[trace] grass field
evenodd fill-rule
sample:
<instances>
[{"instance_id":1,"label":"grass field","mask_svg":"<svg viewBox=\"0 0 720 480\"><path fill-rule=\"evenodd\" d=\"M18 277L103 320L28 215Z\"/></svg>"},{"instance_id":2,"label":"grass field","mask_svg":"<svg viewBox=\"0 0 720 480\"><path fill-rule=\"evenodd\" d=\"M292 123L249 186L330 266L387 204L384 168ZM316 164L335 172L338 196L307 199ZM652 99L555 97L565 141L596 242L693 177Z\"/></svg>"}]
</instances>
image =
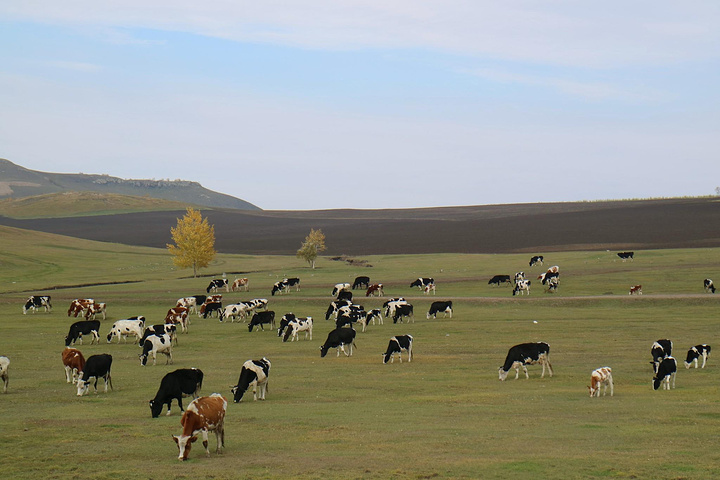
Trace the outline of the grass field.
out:
<instances>
[{"instance_id":1,"label":"grass field","mask_svg":"<svg viewBox=\"0 0 720 480\"><path fill-rule=\"evenodd\" d=\"M407 255L363 257L373 268L360 268L322 258L314 272L294 257L221 255L204 274L250 277L251 293L224 293L225 303L257 297L269 298L271 311L315 317L314 340L283 344L272 331L248 332L245 324L225 324L196 317L174 351L174 364L140 367L136 344L79 345L86 357L100 352L113 354L113 391L79 397L65 381L60 355L71 319L65 315L71 299L86 296L108 303L108 319L102 322L101 336L105 336L114 320L144 314L150 323L159 323L178 297L204 293L209 278L188 278L189 272L174 269L166 251L78 240L0 227L0 353L11 358L9 392L0 396L3 419L0 425L0 467L4 478L302 478L414 479L419 478L714 478L720 474L720 456L716 440L720 408L718 364L712 355L706 370L682 368L687 348L698 343L718 344L720 295L703 294L702 278L720 278L720 249L638 251L634 262L620 262L611 251L546 254L545 267L527 267L528 255ZM202 393L220 392L229 398L244 360L266 356L272 361L268 400L228 405L225 452L207 459L197 443L189 462L179 463L171 435L180 433L179 412L152 420L147 401L153 397L163 375L177 368L200 367L206 375ZM387 295L403 295L415 305L415 323L375 326L358 335L355 355L319 357L319 349L332 325L323 320L333 284L351 280L359 274L384 283ZM497 370L510 346L527 341L548 341L555 375L540 380L539 366L529 367L530 379L498 381ZM509 288L487 286L490 276L524 270L532 279L548 265L560 265L561 283L557 294L546 294L534 281L530 297L512 297ZM658 338L672 338L680 367L675 391L652 391L649 346ZM406 333L415 336L414 362L383 365L380 356L392 335ZM586 389L592 369L607 365L613 368L616 396L590 400ZM22 315L21 306L29 294L52 294L54 312ZM433 299L453 299L455 306L454 319L426 320L424 314ZM300 276L302 290L270 298L271 283L285 276ZM430 299L407 286L417 276L434 276L438 295ZM628 287L643 284L643 297L628 297ZM384 299L358 299L367 309L379 306Z\"/></svg>"}]
</instances>

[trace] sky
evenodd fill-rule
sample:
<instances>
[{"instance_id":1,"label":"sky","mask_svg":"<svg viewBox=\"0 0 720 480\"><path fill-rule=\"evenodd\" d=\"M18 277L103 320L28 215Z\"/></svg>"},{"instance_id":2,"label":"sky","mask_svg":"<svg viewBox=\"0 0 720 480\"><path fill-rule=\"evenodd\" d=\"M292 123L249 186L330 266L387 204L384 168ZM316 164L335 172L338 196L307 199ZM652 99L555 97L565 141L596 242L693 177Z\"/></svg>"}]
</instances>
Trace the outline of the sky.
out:
<instances>
[{"instance_id":1,"label":"sky","mask_svg":"<svg viewBox=\"0 0 720 480\"><path fill-rule=\"evenodd\" d=\"M51 172L106 174L123 178L190 180L269 210L362 209L547 202L712 195L720 184L720 1L686 1L468 0L206 0L202 2L182 0L27 0L0 2L0 156L28 169Z\"/></svg>"}]
</instances>

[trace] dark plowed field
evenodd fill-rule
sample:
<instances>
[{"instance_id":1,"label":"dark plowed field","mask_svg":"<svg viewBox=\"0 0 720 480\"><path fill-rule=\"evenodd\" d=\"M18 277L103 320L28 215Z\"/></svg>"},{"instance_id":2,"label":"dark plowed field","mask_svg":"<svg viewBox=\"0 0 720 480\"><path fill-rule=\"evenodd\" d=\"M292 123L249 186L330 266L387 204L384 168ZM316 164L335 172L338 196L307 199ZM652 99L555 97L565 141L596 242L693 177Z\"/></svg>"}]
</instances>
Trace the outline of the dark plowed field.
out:
<instances>
[{"instance_id":1,"label":"dark plowed field","mask_svg":"<svg viewBox=\"0 0 720 480\"><path fill-rule=\"evenodd\" d=\"M321 229L326 236L327 255L413 254L430 253L520 253L568 250L632 250L666 248L720 247L720 200L713 198L656 200L504 205L391 210L262 211L208 210L202 212L215 227L217 250L226 253L259 254L294 254L311 228ZM170 240L170 229L185 212L152 212L131 214L53 219L17 220L0 217L0 224L95 240L163 248Z\"/></svg>"}]
</instances>

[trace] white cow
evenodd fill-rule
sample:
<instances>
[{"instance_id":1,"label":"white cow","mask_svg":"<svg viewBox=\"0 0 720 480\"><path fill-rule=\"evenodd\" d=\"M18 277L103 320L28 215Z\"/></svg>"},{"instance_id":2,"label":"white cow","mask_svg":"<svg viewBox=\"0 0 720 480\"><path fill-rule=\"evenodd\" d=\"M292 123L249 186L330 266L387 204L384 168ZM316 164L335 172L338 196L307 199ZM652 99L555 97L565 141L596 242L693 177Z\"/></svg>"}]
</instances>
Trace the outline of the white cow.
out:
<instances>
[{"instance_id":1,"label":"white cow","mask_svg":"<svg viewBox=\"0 0 720 480\"><path fill-rule=\"evenodd\" d=\"M8 357L4 356L0 356L0 379L2 379L4 383L3 389L3 393L7 393L7 390L9 382L9 371L8 373L10 361Z\"/></svg>"},{"instance_id":2,"label":"white cow","mask_svg":"<svg viewBox=\"0 0 720 480\"><path fill-rule=\"evenodd\" d=\"M145 317L139 316L133 319L117 320L112 326L110 331L107 336L107 342L111 343L113 337L117 337L117 343L120 343L121 337L126 344L128 336L135 336L135 344L143 335L145 323Z\"/></svg>"}]
</instances>

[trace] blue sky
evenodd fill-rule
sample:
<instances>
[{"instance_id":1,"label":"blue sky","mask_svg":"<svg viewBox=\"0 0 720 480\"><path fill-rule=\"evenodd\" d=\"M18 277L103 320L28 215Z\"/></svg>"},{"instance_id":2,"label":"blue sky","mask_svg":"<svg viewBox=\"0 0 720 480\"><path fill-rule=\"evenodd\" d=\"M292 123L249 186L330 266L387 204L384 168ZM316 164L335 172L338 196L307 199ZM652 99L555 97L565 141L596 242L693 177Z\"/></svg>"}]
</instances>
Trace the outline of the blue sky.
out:
<instances>
[{"instance_id":1,"label":"blue sky","mask_svg":"<svg viewBox=\"0 0 720 480\"><path fill-rule=\"evenodd\" d=\"M719 105L720 3L708 1L619 2L537 1L498 2L453 0L379 1L216 1L197 2L113 0L104 2L31 0L0 5L0 156L35 171L102 173L125 178L192 179L211 189L245 199L265 209L389 208L707 195L720 186Z\"/></svg>"}]
</instances>

